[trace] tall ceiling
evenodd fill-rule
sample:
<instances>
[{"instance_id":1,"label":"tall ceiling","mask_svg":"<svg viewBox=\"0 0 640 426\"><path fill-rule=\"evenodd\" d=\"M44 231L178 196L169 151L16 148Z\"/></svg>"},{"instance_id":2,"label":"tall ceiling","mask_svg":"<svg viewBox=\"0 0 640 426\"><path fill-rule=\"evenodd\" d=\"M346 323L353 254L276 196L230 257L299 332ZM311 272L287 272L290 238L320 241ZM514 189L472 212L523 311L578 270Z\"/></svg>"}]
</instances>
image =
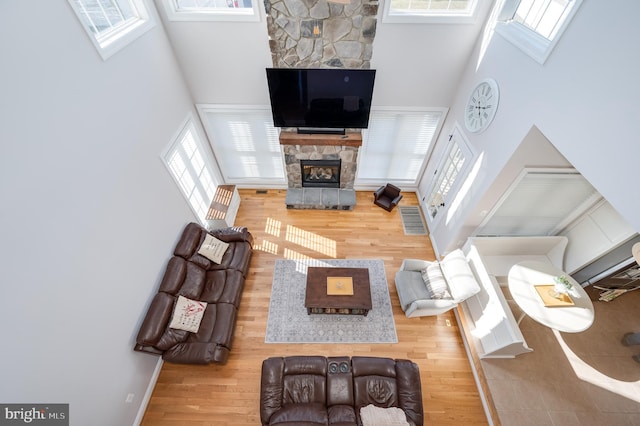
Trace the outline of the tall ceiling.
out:
<instances>
[{"instance_id":1,"label":"tall ceiling","mask_svg":"<svg viewBox=\"0 0 640 426\"><path fill-rule=\"evenodd\" d=\"M383 6L380 7L371 67L377 70L376 87L373 102L375 106L428 107L449 107L454 98L460 78L483 28L493 0L478 0L476 19L471 23L457 24L441 23L414 23L408 24L386 23L381 20ZM261 22L177 22L168 20L161 0L155 0L157 8L186 79L196 103L211 104L268 105L269 101L264 68L272 66L264 10L261 10Z\"/></svg>"}]
</instances>

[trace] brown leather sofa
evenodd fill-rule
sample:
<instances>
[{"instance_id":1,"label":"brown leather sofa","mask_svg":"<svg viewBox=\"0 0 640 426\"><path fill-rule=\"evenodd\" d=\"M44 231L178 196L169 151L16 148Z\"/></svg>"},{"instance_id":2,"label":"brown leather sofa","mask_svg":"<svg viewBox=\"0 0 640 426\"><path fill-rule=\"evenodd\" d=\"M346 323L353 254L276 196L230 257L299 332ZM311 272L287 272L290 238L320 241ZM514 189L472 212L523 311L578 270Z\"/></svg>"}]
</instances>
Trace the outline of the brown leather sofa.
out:
<instances>
[{"instance_id":1,"label":"brown leather sofa","mask_svg":"<svg viewBox=\"0 0 640 426\"><path fill-rule=\"evenodd\" d=\"M383 408L398 407L404 411L408 424L418 426L423 426L423 412L421 384L418 366L410 360L370 357L352 357L292 356L265 359L262 365L260 411L262 426L279 426L287 425L308 426L324 425L341 426L361 425L360 409L370 404Z\"/></svg>"},{"instance_id":2,"label":"brown leather sofa","mask_svg":"<svg viewBox=\"0 0 640 426\"><path fill-rule=\"evenodd\" d=\"M193 364L226 363L230 351L237 318L237 313L252 252L253 237L246 228L228 228L210 231L195 223L189 223L184 230L169 261L158 291L151 302L136 339L135 350L159 355L167 362ZM198 332L194 333L169 327L178 295L207 303ZM207 233L229 244L219 265L197 253Z\"/></svg>"}]
</instances>

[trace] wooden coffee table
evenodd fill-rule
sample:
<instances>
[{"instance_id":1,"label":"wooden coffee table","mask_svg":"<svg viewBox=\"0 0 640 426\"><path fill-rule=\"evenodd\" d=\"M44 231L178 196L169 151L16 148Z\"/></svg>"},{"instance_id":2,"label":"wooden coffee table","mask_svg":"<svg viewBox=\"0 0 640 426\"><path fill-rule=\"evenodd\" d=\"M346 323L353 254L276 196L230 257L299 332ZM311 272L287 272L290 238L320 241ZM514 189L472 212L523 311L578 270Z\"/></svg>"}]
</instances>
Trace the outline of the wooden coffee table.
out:
<instances>
[{"instance_id":1,"label":"wooden coffee table","mask_svg":"<svg viewBox=\"0 0 640 426\"><path fill-rule=\"evenodd\" d=\"M369 272L368 268L342 268L308 267L305 303L308 314L334 314L367 315L372 306Z\"/></svg>"}]
</instances>

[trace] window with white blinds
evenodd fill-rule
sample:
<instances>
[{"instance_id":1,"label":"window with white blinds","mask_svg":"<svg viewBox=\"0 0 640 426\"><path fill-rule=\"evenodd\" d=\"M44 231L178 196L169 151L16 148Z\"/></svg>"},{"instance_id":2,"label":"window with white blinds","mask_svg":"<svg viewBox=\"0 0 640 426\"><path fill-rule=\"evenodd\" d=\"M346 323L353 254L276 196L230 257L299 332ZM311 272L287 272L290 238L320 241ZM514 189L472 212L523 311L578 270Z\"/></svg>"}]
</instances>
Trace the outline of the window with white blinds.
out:
<instances>
[{"instance_id":1,"label":"window with white blinds","mask_svg":"<svg viewBox=\"0 0 640 426\"><path fill-rule=\"evenodd\" d=\"M397 110L376 108L371 110L369 128L363 132L363 145L360 150L356 183L361 185L372 184L378 184L382 182L392 182L399 185L416 184L423 170L429 150L435 135L439 132L446 110Z\"/></svg>"},{"instance_id":2,"label":"window with white blinds","mask_svg":"<svg viewBox=\"0 0 640 426\"><path fill-rule=\"evenodd\" d=\"M486 219L480 226L476 234L480 236L509 236L556 235L571 222L583 214L598 201L602 198L593 186L579 173L572 169L563 172L553 171L525 171L506 193Z\"/></svg>"},{"instance_id":3,"label":"window with white blinds","mask_svg":"<svg viewBox=\"0 0 640 426\"><path fill-rule=\"evenodd\" d=\"M210 152L200 139L192 121L189 119L177 138L163 156L165 164L187 200L190 206L200 221L204 224L209 207L216 191L217 183L214 178L213 163Z\"/></svg>"},{"instance_id":4,"label":"window with white blinds","mask_svg":"<svg viewBox=\"0 0 640 426\"><path fill-rule=\"evenodd\" d=\"M583 0L503 0L502 8L499 14L495 28L496 32L541 64L543 65L580 6Z\"/></svg>"},{"instance_id":5,"label":"window with white blinds","mask_svg":"<svg viewBox=\"0 0 640 426\"><path fill-rule=\"evenodd\" d=\"M476 7L477 0L390 0L383 3L383 22L398 23L410 23L421 22L444 23L468 22L473 18Z\"/></svg>"},{"instance_id":6,"label":"window with white blinds","mask_svg":"<svg viewBox=\"0 0 640 426\"><path fill-rule=\"evenodd\" d=\"M255 1L251 0L163 0L167 14L168 19L174 21L260 21L260 14L258 8L262 3L258 0Z\"/></svg>"},{"instance_id":7,"label":"window with white blinds","mask_svg":"<svg viewBox=\"0 0 640 426\"><path fill-rule=\"evenodd\" d=\"M83 25L94 45L103 59L106 59L154 26L143 0L68 0L74 11Z\"/></svg>"},{"instance_id":8,"label":"window with white blinds","mask_svg":"<svg viewBox=\"0 0 640 426\"><path fill-rule=\"evenodd\" d=\"M232 184L281 185L286 184L284 169L284 163L277 130L273 125L270 107L242 106L222 106L200 105L198 108L215 156L218 162L226 183Z\"/></svg>"}]
</instances>

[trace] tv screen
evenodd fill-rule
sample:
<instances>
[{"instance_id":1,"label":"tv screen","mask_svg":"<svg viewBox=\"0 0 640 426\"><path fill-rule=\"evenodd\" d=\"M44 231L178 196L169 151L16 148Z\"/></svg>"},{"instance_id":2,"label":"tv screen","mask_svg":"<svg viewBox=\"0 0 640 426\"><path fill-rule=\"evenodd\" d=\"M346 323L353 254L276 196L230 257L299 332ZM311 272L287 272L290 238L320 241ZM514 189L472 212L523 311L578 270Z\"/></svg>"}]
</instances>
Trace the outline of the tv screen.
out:
<instances>
[{"instance_id":1,"label":"tv screen","mask_svg":"<svg viewBox=\"0 0 640 426\"><path fill-rule=\"evenodd\" d=\"M375 70L363 69L304 69L282 68L266 68L273 119L275 127L289 127L323 129L367 128L369 119L375 75Z\"/></svg>"}]
</instances>

